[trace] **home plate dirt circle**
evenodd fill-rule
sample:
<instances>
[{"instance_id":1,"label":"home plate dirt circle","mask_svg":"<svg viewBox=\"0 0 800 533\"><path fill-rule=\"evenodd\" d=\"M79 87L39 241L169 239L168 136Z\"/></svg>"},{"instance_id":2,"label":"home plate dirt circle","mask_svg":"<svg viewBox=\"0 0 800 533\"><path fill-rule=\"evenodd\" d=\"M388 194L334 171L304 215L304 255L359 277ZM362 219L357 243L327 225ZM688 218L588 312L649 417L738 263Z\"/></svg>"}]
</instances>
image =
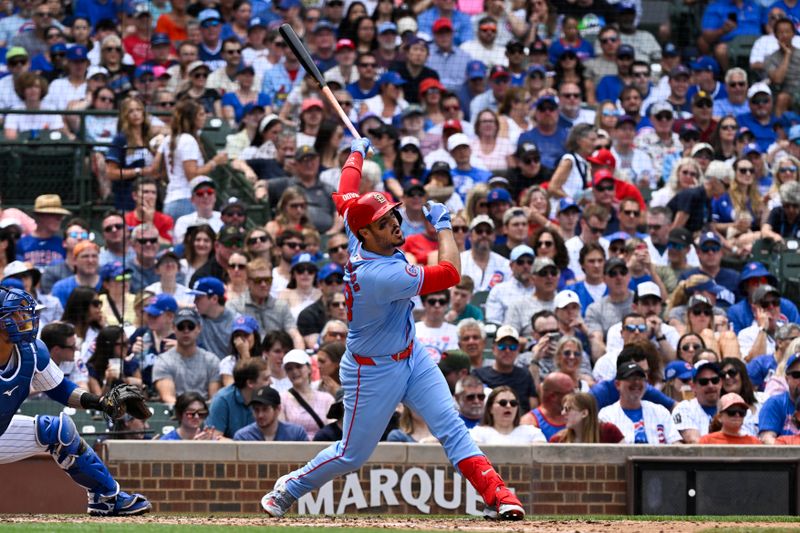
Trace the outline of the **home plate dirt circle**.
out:
<instances>
[{"instance_id":1,"label":"home plate dirt circle","mask_svg":"<svg viewBox=\"0 0 800 533\"><path fill-rule=\"evenodd\" d=\"M116 523L149 525L158 524L218 526L250 526L342 528L374 528L404 530L432 530L468 532L482 532L505 531L516 533L606 533L610 531L667 533L687 533L718 528L731 528L756 532L759 528L769 528L773 531L780 530L800 530L800 522L712 521L698 521L684 520L664 521L581 519L537 519L533 517L522 522L493 522L464 518L408 518L360 516L346 517L307 517L291 516L281 519L252 516L248 517L216 515L202 516L180 516L152 514L136 517L98 518L78 516L38 515L7 515L0 517L0 524L41 523Z\"/></svg>"}]
</instances>

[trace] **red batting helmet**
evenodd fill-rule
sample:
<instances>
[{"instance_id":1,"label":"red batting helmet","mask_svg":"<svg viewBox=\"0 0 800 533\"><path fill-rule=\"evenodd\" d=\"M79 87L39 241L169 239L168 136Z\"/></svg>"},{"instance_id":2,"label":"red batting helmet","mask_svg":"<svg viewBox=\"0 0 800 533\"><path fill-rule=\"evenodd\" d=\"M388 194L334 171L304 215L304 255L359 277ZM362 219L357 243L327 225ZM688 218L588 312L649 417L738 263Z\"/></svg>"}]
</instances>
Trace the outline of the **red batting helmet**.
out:
<instances>
[{"instance_id":1,"label":"red batting helmet","mask_svg":"<svg viewBox=\"0 0 800 533\"><path fill-rule=\"evenodd\" d=\"M361 196L348 208L347 215L347 221L352 233L357 234L359 230L371 223L376 221L395 208L400 205L400 202L390 202L382 192L370 192Z\"/></svg>"}]
</instances>

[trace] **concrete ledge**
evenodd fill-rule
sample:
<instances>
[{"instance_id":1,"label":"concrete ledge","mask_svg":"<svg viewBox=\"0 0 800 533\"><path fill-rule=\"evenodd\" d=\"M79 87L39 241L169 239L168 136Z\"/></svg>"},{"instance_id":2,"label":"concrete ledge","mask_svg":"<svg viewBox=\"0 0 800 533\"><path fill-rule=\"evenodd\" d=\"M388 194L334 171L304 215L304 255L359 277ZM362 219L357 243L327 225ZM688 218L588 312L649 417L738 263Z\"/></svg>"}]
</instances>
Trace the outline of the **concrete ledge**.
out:
<instances>
[{"instance_id":1,"label":"concrete ledge","mask_svg":"<svg viewBox=\"0 0 800 533\"><path fill-rule=\"evenodd\" d=\"M257 462L261 463L278 462L304 463L314 456L320 451L327 447L324 443L281 442L234 442L230 443L234 450L234 455L225 460L230 461ZM192 453L191 458L203 462L203 457L197 458Z\"/></svg>"}]
</instances>

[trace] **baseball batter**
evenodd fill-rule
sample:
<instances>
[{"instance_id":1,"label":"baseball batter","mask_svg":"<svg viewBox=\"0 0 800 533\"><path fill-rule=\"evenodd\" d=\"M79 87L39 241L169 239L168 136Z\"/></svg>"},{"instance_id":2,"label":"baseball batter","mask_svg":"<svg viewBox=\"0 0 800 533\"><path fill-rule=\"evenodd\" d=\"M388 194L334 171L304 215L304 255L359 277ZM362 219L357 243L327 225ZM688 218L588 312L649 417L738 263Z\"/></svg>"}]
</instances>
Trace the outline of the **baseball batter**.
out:
<instances>
[{"instance_id":1,"label":"baseball batter","mask_svg":"<svg viewBox=\"0 0 800 533\"><path fill-rule=\"evenodd\" d=\"M31 295L19 289L0 287L0 463L15 462L39 453L50 453L58 464L75 482L88 490L88 512L93 515L117 516L124 515L136 515L148 512L151 508L150 501L138 494L128 494L122 491L98 456L80 436L74 423L68 415L29 417L15 414L30 392L44 392L51 398L71 407L89 409L108 410L104 399L79 388L67 378L51 359L44 343L36 339L38 328L38 314L35 301Z\"/></svg>"},{"instance_id":2,"label":"baseball batter","mask_svg":"<svg viewBox=\"0 0 800 533\"><path fill-rule=\"evenodd\" d=\"M432 203L424 209L426 217L438 233L438 264L421 267L410 265L399 248L404 242L398 205L377 191L358 196L363 160L369 147L369 140L361 139L352 142L350 155L343 169L338 193L333 195L338 211L346 219L349 259L345 269L345 295L349 325L345 354L340 367L345 409L342 440L331 445L303 467L280 478L272 491L261 499L264 512L274 517L282 517L298 498L338 476L359 468L372 453L398 403L402 402L422 415L433 434L443 445L450 461L472 484L487 504L486 517L516 521L524 517L524 509L474 442L456 411L445 378L422 346L415 341L415 325L412 313L414 296L441 291L455 285L460 279L459 253L452 233L449 212L443 204Z\"/></svg>"}]
</instances>

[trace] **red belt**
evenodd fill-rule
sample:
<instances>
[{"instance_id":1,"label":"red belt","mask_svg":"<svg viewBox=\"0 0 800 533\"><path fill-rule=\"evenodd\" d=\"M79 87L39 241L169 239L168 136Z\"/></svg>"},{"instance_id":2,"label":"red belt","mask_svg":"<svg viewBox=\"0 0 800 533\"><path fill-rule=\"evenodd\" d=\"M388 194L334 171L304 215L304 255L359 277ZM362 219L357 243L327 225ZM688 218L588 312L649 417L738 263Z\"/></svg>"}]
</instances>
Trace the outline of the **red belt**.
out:
<instances>
[{"instance_id":1,"label":"red belt","mask_svg":"<svg viewBox=\"0 0 800 533\"><path fill-rule=\"evenodd\" d=\"M405 349L390 356L394 361L400 361L408 358L411 356L413 349L413 340ZM362 365L375 366L376 364L375 360L371 357L357 355L353 353L353 357L356 362Z\"/></svg>"}]
</instances>

